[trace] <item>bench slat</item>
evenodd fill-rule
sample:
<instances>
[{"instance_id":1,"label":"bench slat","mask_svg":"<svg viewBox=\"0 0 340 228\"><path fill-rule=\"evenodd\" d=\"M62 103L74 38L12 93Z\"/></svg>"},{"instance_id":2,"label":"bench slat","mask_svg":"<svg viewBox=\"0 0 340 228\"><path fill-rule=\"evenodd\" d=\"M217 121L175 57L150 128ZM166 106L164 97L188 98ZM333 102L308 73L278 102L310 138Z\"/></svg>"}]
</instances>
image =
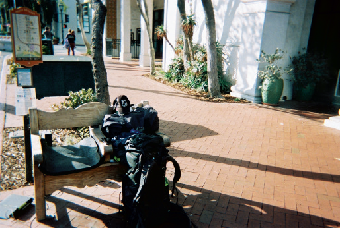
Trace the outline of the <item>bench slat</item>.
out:
<instances>
[{"instance_id":1,"label":"bench slat","mask_svg":"<svg viewBox=\"0 0 340 228\"><path fill-rule=\"evenodd\" d=\"M39 121L38 126L39 130L45 130L65 128L72 128L77 127L92 126L96 125L101 124L105 114L109 113L109 106L105 104L98 102L90 102L92 103L87 103L75 109L70 108L68 109L62 109L55 112L48 112L40 110L37 110L37 113Z\"/></svg>"}]
</instances>

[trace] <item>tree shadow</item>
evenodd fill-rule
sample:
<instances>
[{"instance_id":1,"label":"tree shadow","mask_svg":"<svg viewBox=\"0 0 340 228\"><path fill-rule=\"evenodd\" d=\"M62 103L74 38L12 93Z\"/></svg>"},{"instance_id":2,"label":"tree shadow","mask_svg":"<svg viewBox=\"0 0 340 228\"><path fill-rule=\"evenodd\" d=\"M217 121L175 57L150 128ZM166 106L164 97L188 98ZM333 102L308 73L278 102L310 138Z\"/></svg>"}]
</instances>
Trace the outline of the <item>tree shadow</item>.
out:
<instances>
[{"instance_id":1,"label":"tree shadow","mask_svg":"<svg viewBox=\"0 0 340 228\"><path fill-rule=\"evenodd\" d=\"M135 87L137 88L122 86L110 86L109 84L109 87L114 88L127 89L125 90L140 91L154 94L158 94L170 96L183 98L188 99L193 99L193 97L192 97L188 94L177 91L172 92L168 92L160 90L154 90L150 89L146 90L147 89L142 89Z\"/></svg>"},{"instance_id":2,"label":"tree shadow","mask_svg":"<svg viewBox=\"0 0 340 228\"><path fill-rule=\"evenodd\" d=\"M221 163L229 165L232 165L249 169L254 169L284 175L298 177L302 177L308 179L315 180L328 181L338 183L340 183L340 175L333 175L326 173L319 173L310 171L306 171L290 169L279 167L252 162L239 159L235 159L231 158L216 156L208 154L202 154L195 152L181 151L173 148L169 148L171 154L174 158L179 157L190 157L207 161L212 161L217 163Z\"/></svg>"},{"instance_id":3,"label":"tree shadow","mask_svg":"<svg viewBox=\"0 0 340 228\"><path fill-rule=\"evenodd\" d=\"M259 104L255 104L254 106L258 108L263 108L276 111L287 113L320 122L323 122L324 119L328 119L330 117L338 115L338 113L339 109L334 106L334 105L326 103L314 102L313 101L309 102L300 102L292 100L288 101L280 101L278 106L271 106Z\"/></svg>"},{"instance_id":4,"label":"tree shadow","mask_svg":"<svg viewBox=\"0 0 340 228\"><path fill-rule=\"evenodd\" d=\"M60 191L74 196L72 198L76 197L85 199L90 202L88 206L83 206L71 201L54 196L48 196L45 200L54 204L56 209L55 216L49 216L44 220L39 222L52 227L78 227L76 226L72 226L69 213L71 209L72 210L87 216L96 218L102 221L102 223L98 224L98 220L93 220L84 218L80 218L79 223L83 223L85 219L89 223L85 226L92 227L101 227L104 223L105 227L125 227L125 223L124 216L120 211L122 209L122 205L117 204L103 199L94 197L71 189L66 188L62 188ZM103 213L98 210L99 207L103 207L106 212L112 210L117 212L109 214L107 213ZM106 185L105 183L101 183L101 185L105 185L105 187L114 188L120 187L117 183L113 185ZM72 223L77 225L77 219L76 217L72 219ZM91 208L91 203L97 203L101 206L93 206L93 204ZM83 226L86 224L82 224Z\"/></svg>"},{"instance_id":5,"label":"tree shadow","mask_svg":"<svg viewBox=\"0 0 340 228\"><path fill-rule=\"evenodd\" d=\"M178 203L183 206L185 211L190 217L194 224L200 227L273 227L325 227L340 226L339 222L321 217L300 212L296 210L292 210L279 207L264 203L233 196L210 190L189 185L182 183L178 183L177 185L179 189L186 189L194 192L194 194L183 194L180 190L178 194ZM171 199L175 202L177 199Z\"/></svg>"},{"instance_id":6,"label":"tree shadow","mask_svg":"<svg viewBox=\"0 0 340 228\"><path fill-rule=\"evenodd\" d=\"M201 138L218 135L218 133L206 127L199 125L194 125L185 123L181 123L172 121L160 120L160 132L164 133L170 137L171 142L175 142L187 140L192 140L197 138Z\"/></svg>"},{"instance_id":7,"label":"tree shadow","mask_svg":"<svg viewBox=\"0 0 340 228\"><path fill-rule=\"evenodd\" d=\"M294 227L332 227L340 225L338 221L304 213L297 210L292 210L273 205L246 199L210 190L200 187L189 185L179 182L177 185L178 190L175 198L171 198L171 201L182 206L189 217L194 224L199 227ZM55 204L57 219L53 217L42 221L43 224L53 227L76 227L71 224L78 225L77 217L73 218L71 223L68 208L89 217L95 218L98 220L84 219L80 219L79 223L84 222L83 220L88 221L87 226L92 227L96 227L105 225L105 227L125 227L124 214L118 211L121 206L117 204L69 189L64 188L62 191L69 194L102 204L106 207L106 211L114 210L116 213L104 213L90 205L86 207L54 196L49 196L47 200ZM183 193L189 190L190 194ZM98 222L100 219L102 223Z\"/></svg>"}]
</instances>

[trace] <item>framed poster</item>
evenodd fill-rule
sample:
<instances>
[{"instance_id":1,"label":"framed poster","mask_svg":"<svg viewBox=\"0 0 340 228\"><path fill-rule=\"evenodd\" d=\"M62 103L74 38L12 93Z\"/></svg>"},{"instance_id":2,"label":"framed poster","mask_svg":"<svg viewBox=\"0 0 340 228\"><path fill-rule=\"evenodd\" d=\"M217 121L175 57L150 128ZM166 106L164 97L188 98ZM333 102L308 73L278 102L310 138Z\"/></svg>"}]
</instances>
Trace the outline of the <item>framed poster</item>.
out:
<instances>
[{"instance_id":1,"label":"framed poster","mask_svg":"<svg viewBox=\"0 0 340 228\"><path fill-rule=\"evenodd\" d=\"M27 87L31 87L33 86L32 73L30 68L17 68L17 86Z\"/></svg>"},{"instance_id":2,"label":"framed poster","mask_svg":"<svg viewBox=\"0 0 340 228\"><path fill-rule=\"evenodd\" d=\"M27 115L28 113L28 109L31 107L36 107L36 92L35 88L26 88L18 87L16 88L15 111L15 115Z\"/></svg>"},{"instance_id":3,"label":"framed poster","mask_svg":"<svg viewBox=\"0 0 340 228\"><path fill-rule=\"evenodd\" d=\"M11 18L12 40L13 54L13 58L14 62L24 66L29 67L42 63L42 42L41 33L40 18L40 14L25 7L23 7L16 9L12 9L10 12Z\"/></svg>"}]
</instances>

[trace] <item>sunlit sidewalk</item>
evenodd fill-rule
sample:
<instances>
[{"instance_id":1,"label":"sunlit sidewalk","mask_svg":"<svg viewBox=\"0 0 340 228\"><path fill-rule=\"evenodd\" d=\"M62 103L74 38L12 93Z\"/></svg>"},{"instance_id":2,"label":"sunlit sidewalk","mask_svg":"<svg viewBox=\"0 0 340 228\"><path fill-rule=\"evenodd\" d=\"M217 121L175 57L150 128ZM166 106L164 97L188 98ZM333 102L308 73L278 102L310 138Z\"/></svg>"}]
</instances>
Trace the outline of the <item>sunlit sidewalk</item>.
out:
<instances>
[{"instance_id":1,"label":"sunlit sidewalk","mask_svg":"<svg viewBox=\"0 0 340 228\"><path fill-rule=\"evenodd\" d=\"M312 118L287 110L275 109L253 104L210 103L194 99L179 91L141 75L148 73L148 68L140 68L135 60L125 64L110 58L105 58L111 100L122 94L126 95L132 103L138 103L142 100L147 100L158 112L160 120L160 131L171 137L170 153L179 163L182 170L182 176L178 185L179 192L178 203L184 207L191 220L199 227L340 227L340 131L323 126L322 121L323 116L317 114ZM18 220L0 220L0 226L19 227L31 226L36 227L124 227L123 216L119 211L121 204L121 183L108 180L95 186L82 189L74 188L64 188L48 197L48 214L54 217L42 223L35 222L34 207L28 213ZM33 186L0 193L0 201L10 194L19 194L33 196ZM38 106L47 109L52 102L47 97L38 101ZM168 175L172 175L173 169L169 166Z\"/></svg>"}]
</instances>

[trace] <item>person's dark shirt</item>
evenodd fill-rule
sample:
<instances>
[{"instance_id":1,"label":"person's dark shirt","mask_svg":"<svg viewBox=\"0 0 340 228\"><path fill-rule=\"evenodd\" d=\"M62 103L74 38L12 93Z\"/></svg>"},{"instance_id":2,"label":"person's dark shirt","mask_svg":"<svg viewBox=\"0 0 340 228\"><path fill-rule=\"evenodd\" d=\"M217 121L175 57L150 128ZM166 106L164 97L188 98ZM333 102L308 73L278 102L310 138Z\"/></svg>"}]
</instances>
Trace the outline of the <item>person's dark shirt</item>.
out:
<instances>
[{"instance_id":1,"label":"person's dark shirt","mask_svg":"<svg viewBox=\"0 0 340 228\"><path fill-rule=\"evenodd\" d=\"M51 33L53 32L48 31L44 31L44 33L43 33L46 39L52 39L53 34Z\"/></svg>"},{"instance_id":2,"label":"person's dark shirt","mask_svg":"<svg viewBox=\"0 0 340 228\"><path fill-rule=\"evenodd\" d=\"M69 43L75 43L75 35L71 34L67 34L66 38L68 39Z\"/></svg>"}]
</instances>

